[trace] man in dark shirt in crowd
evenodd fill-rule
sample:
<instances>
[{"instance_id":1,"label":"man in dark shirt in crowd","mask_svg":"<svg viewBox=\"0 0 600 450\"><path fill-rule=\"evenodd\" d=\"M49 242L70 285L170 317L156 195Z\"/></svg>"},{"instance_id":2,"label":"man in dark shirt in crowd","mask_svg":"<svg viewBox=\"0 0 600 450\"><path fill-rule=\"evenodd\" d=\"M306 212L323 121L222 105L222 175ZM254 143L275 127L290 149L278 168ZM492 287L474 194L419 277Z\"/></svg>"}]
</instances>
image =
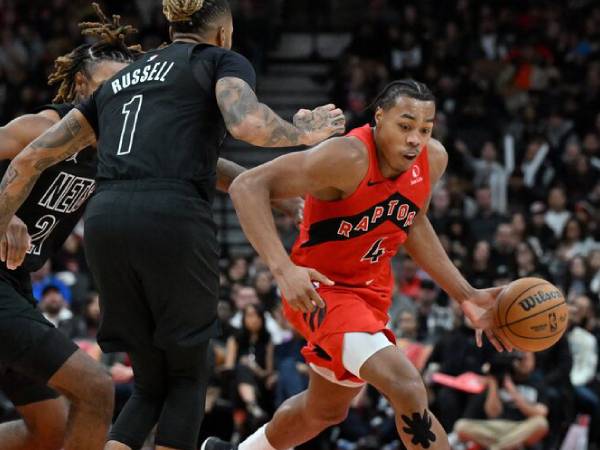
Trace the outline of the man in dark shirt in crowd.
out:
<instances>
[{"instance_id":1,"label":"man in dark shirt in crowd","mask_svg":"<svg viewBox=\"0 0 600 450\"><path fill-rule=\"evenodd\" d=\"M529 352L516 355L497 355L494 363L496 367L488 377L488 386L485 392L472 399L465 413L466 418L458 421L454 428L461 440L472 441L493 450L505 450L525 445L532 445L539 441L548 431L548 422L546 418L548 411L543 387L531 379L535 366L535 356Z\"/></svg>"}]
</instances>

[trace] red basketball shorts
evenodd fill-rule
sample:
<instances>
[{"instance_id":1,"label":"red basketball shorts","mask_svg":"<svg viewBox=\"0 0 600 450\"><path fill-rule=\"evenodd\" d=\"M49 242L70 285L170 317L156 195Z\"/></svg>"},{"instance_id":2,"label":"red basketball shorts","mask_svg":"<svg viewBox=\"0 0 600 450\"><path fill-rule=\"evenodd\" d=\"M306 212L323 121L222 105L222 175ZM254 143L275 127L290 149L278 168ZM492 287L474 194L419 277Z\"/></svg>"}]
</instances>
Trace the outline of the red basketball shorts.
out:
<instances>
[{"instance_id":1,"label":"red basketball shorts","mask_svg":"<svg viewBox=\"0 0 600 450\"><path fill-rule=\"evenodd\" d=\"M327 305L310 313L305 313L292 309L284 298L283 305L285 316L292 326L307 340L307 344L301 352L309 365L314 365L332 372L338 381L348 381L356 383L363 383L361 379L346 369L343 359L344 339L344 334L353 332L374 334L382 332L390 343L395 344L396 340L394 335L387 327L388 318L387 309L390 300L382 302L382 293L366 288L343 288L335 287L321 287L317 291ZM373 306L386 304L385 310Z\"/></svg>"}]
</instances>

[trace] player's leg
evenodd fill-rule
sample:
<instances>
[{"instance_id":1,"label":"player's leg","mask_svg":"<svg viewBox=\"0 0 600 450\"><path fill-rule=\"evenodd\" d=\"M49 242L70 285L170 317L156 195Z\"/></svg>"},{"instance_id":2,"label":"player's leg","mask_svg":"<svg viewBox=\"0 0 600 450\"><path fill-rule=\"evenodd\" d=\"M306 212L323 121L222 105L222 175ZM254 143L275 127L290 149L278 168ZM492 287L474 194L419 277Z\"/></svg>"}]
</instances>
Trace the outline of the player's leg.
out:
<instances>
[{"instance_id":1,"label":"player's leg","mask_svg":"<svg viewBox=\"0 0 600 450\"><path fill-rule=\"evenodd\" d=\"M209 205L199 197L198 192L190 185L154 182L147 187L156 191L135 193L131 203L147 213L135 216L137 235L128 237L128 245L131 250L130 258L143 286L145 306L152 312L154 327L151 343L164 351L166 361L165 402L159 419L155 441L158 448L196 449L197 442L204 413L205 398L210 370L207 357L209 339L218 334L217 310L219 281L218 263L219 249Z\"/></svg>"},{"instance_id":2,"label":"player's leg","mask_svg":"<svg viewBox=\"0 0 600 450\"><path fill-rule=\"evenodd\" d=\"M106 440L107 433L112 419L114 399L114 387L110 375L83 351L77 349L48 381L48 385L65 396L70 401L70 408L67 425L67 433L64 446L64 450L89 449L102 449Z\"/></svg>"},{"instance_id":3,"label":"player's leg","mask_svg":"<svg viewBox=\"0 0 600 450\"><path fill-rule=\"evenodd\" d=\"M158 450L164 449L195 450L197 444L204 413L208 381L211 371L208 362L209 343L207 342L190 347L174 346L166 349L167 369L167 389L163 408L159 419L155 441Z\"/></svg>"},{"instance_id":4,"label":"player's leg","mask_svg":"<svg viewBox=\"0 0 600 450\"><path fill-rule=\"evenodd\" d=\"M309 385L307 390L287 400L280 406L270 422L266 426L266 438L274 449L288 449L308 441L316 436L329 427L342 422L347 416L352 400L361 391L362 387L347 387L330 381L311 370ZM262 450L263 447L242 444L239 449L246 450ZM268 447L263 448L267 449L272 450Z\"/></svg>"},{"instance_id":5,"label":"player's leg","mask_svg":"<svg viewBox=\"0 0 600 450\"><path fill-rule=\"evenodd\" d=\"M427 393L419 372L407 359L399 348L390 345L380 350L374 354L362 364L351 367L346 362L345 367L352 372L360 374L360 377L372 385L388 398L396 414L396 427L403 443L408 450L425 448L438 449L450 449L447 435L436 418L428 409ZM344 344L350 347L359 346L364 333L352 333L355 342L349 342L347 334Z\"/></svg>"},{"instance_id":6,"label":"player's leg","mask_svg":"<svg viewBox=\"0 0 600 450\"><path fill-rule=\"evenodd\" d=\"M327 428L345 420L352 400L360 391L362 387L348 387L329 381L311 369L308 389L288 399L278 408L270 422L261 428L239 445L238 450L287 450L310 440ZM202 446L202 450L225 450L232 449L231 445L210 437Z\"/></svg>"},{"instance_id":7,"label":"player's leg","mask_svg":"<svg viewBox=\"0 0 600 450\"><path fill-rule=\"evenodd\" d=\"M68 403L51 389L28 378L10 371L0 377L0 387L12 401L22 419L0 424L0 440L2 450L23 450L35 448L41 450L58 450L62 449L65 437L68 411Z\"/></svg>"},{"instance_id":8,"label":"player's leg","mask_svg":"<svg viewBox=\"0 0 600 450\"><path fill-rule=\"evenodd\" d=\"M26 298L28 287L24 284L0 282L0 301L3 305L0 322L0 363L15 372L26 377L40 385L48 385L67 397L71 404L68 422L65 449L69 450L79 448L100 449L111 418L113 397L113 387L111 378L96 362L79 350L77 346L49 323L43 317ZM95 432L87 432L91 427Z\"/></svg>"},{"instance_id":9,"label":"player's leg","mask_svg":"<svg viewBox=\"0 0 600 450\"><path fill-rule=\"evenodd\" d=\"M129 353L134 373L134 391L119 415L109 434L109 441L104 449L108 450L140 449L148 435L159 419L164 403L166 392L166 369L164 352L150 346L146 350L134 351Z\"/></svg>"}]
</instances>

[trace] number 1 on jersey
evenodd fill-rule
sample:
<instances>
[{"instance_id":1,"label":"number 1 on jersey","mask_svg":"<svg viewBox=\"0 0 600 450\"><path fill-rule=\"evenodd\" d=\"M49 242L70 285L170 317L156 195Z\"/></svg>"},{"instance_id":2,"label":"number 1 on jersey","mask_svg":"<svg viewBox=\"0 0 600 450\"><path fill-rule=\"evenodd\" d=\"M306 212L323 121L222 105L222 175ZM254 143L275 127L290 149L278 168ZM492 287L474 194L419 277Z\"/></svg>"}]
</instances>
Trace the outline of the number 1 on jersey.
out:
<instances>
[{"instance_id":1,"label":"number 1 on jersey","mask_svg":"<svg viewBox=\"0 0 600 450\"><path fill-rule=\"evenodd\" d=\"M135 95L131 100L123 105L122 114L125 116L120 138L119 147L116 155L125 155L131 153L132 146L137 124L139 113L141 109L143 99L143 95ZM131 112L134 111L133 118Z\"/></svg>"},{"instance_id":2,"label":"number 1 on jersey","mask_svg":"<svg viewBox=\"0 0 600 450\"><path fill-rule=\"evenodd\" d=\"M381 257L385 255L386 251L381 245L385 238L381 238L374 242L373 244L367 252L361 259L361 261L369 261L373 264L378 262Z\"/></svg>"}]
</instances>

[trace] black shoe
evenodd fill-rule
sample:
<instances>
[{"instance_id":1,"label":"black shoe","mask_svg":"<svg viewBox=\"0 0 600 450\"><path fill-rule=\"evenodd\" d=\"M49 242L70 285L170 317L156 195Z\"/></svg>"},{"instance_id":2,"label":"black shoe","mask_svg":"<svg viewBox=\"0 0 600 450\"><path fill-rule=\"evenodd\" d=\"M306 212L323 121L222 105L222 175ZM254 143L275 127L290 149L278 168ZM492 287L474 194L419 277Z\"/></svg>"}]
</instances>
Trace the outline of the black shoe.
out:
<instances>
[{"instance_id":1,"label":"black shoe","mask_svg":"<svg viewBox=\"0 0 600 450\"><path fill-rule=\"evenodd\" d=\"M215 437L210 437L205 440L200 449L201 450L236 450L237 447L228 442L223 441Z\"/></svg>"}]
</instances>

